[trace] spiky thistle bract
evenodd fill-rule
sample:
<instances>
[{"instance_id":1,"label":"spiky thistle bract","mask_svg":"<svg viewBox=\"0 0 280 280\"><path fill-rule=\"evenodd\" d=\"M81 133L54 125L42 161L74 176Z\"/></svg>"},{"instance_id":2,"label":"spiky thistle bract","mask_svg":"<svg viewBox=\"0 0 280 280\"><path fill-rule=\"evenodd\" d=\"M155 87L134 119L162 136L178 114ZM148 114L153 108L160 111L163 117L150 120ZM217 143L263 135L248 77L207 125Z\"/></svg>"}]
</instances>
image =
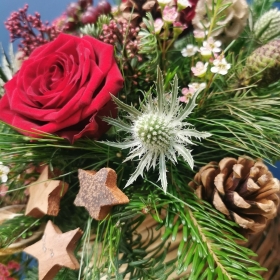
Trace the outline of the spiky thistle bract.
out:
<instances>
[{"instance_id":1,"label":"spiky thistle bract","mask_svg":"<svg viewBox=\"0 0 280 280\"><path fill-rule=\"evenodd\" d=\"M193 97L185 107L181 104L178 97L178 80L176 75L174 78L171 91L168 99L164 89L164 84L162 74L159 67L157 71L156 92L156 98L153 98L151 92L147 93L147 98L143 102L139 110L132 106L127 105L114 96L112 97L117 106L128 113L126 120L119 119L105 118L108 123L116 127L120 131L126 132L128 136L118 143L114 142L103 142L108 145L124 149L130 149L128 156L123 162L135 159L139 160L138 166L127 182L125 187L129 186L136 180L139 175L143 176L144 169L149 170L152 166L154 170L159 165L159 179L164 192L167 190L166 159L170 160L173 164L177 164L177 157L182 156L192 169L195 162L188 147L192 145L191 137L199 138L205 138L212 135L206 132L200 132L191 127L192 125L185 120L195 107L196 98L200 91L195 92Z\"/></svg>"}]
</instances>

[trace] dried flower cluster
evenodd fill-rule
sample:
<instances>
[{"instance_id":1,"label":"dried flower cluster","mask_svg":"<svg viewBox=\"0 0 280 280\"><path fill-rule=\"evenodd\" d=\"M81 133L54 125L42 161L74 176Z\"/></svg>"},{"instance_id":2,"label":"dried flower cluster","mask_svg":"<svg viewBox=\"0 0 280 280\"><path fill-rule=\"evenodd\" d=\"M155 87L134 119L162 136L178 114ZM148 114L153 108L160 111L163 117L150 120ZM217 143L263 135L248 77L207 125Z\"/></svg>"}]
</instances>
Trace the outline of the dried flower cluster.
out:
<instances>
[{"instance_id":1,"label":"dried flower cluster","mask_svg":"<svg viewBox=\"0 0 280 280\"><path fill-rule=\"evenodd\" d=\"M28 5L26 4L24 8L20 9L16 12L12 13L5 23L5 27L6 27L10 34L10 39L12 43L17 39L21 39L19 46L19 51L22 51L24 57L28 57L35 48L55 39L58 35L58 32L54 26L48 25L48 22L43 23L40 15L37 11L34 15L27 15Z\"/></svg>"},{"instance_id":2,"label":"dried flower cluster","mask_svg":"<svg viewBox=\"0 0 280 280\"><path fill-rule=\"evenodd\" d=\"M119 56L117 57L123 65L124 69L128 69L131 65L131 60L135 60L138 62L142 61L142 57L139 53L139 45L140 41L139 40L138 33L141 29L138 27L134 27L131 23L124 19L120 19L116 20L112 20L107 24L103 25L101 36L100 34L99 39L105 43L108 43L116 46L116 48L119 52ZM133 78L135 84L138 77L139 73L135 72L133 75Z\"/></svg>"}]
</instances>

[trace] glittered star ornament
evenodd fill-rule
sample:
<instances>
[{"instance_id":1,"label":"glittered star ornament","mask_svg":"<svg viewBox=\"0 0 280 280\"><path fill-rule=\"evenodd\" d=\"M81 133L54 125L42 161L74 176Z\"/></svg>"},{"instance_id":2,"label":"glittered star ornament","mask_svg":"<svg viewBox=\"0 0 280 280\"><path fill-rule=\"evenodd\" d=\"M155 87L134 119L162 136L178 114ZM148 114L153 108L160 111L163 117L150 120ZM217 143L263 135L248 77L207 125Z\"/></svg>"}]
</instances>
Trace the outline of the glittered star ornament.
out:
<instances>
[{"instance_id":1,"label":"glittered star ornament","mask_svg":"<svg viewBox=\"0 0 280 280\"><path fill-rule=\"evenodd\" d=\"M69 231L63 234L60 229L50 221L48 221L42 239L34 244L24 249L24 252L33 256L38 260L39 280L49 280L53 279L58 272L62 267L73 269L79 269L79 263L73 253L77 242L79 240L83 233L79 228Z\"/></svg>"},{"instance_id":2,"label":"glittered star ornament","mask_svg":"<svg viewBox=\"0 0 280 280\"><path fill-rule=\"evenodd\" d=\"M129 202L128 197L116 186L117 180L117 174L113 169L109 168L101 168L98 172L79 169L78 174L80 185L80 189L78 194L74 202L75 206L84 206L88 211L91 217L97 220L102 220L110 213L111 209L114 205L125 204Z\"/></svg>"},{"instance_id":3,"label":"glittered star ornament","mask_svg":"<svg viewBox=\"0 0 280 280\"><path fill-rule=\"evenodd\" d=\"M48 215L57 216L59 211L60 201L61 197L64 196L68 189L68 184L62 181L58 180L51 180L49 177L49 167L45 166L42 172L37 181L28 186L29 194L30 194L28 202L26 208L25 215L31 216L36 218L40 218L47 214Z\"/></svg>"}]
</instances>

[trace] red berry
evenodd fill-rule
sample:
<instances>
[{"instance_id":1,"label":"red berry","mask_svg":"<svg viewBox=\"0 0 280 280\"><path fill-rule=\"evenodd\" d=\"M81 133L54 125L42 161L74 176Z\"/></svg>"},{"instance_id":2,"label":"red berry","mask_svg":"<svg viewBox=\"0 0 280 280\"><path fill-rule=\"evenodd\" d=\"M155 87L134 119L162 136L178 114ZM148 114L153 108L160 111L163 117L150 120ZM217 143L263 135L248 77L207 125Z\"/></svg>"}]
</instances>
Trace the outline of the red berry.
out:
<instances>
[{"instance_id":1,"label":"red berry","mask_svg":"<svg viewBox=\"0 0 280 280\"><path fill-rule=\"evenodd\" d=\"M62 30L67 32L68 30L68 32L72 31L76 29L76 23L72 21L66 21L63 26L62 29Z\"/></svg>"},{"instance_id":2,"label":"red berry","mask_svg":"<svg viewBox=\"0 0 280 280\"><path fill-rule=\"evenodd\" d=\"M111 7L110 3L106 2L108 1L102 0L97 4L97 9L100 14L109 14L111 11Z\"/></svg>"},{"instance_id":3,"label":"red berry","mask_svg":"<svg viewBox=\"0 0 280 280\"><path fill-rule=\"evenodd\" d=\"M91 24L96 23L99 15L96 9L94 10L88 10L84 13L82 14L81 18L81 22L84 24Z\"/></svg>"},{"instance_id":4,"label":"red berry","mask_svg":"<svg viewBox=\"0 0 280 280\"><path fill-rule=\"evenodd\" d=\"M76 18L80 9L80 5L77 3L70 3L67 8L66 11L66 13L69 17Z\"/></svg>"},{"instance_id":5,"label":"red berry","mask_svg":"<svg viewBox=\"0 0 280 280\"><path fill-rule=\"evenodd\" d=\"M78 3L83 10L87 8L88 7L93 5L93 0L78 0Z\"/></svg>"}]
</instances>

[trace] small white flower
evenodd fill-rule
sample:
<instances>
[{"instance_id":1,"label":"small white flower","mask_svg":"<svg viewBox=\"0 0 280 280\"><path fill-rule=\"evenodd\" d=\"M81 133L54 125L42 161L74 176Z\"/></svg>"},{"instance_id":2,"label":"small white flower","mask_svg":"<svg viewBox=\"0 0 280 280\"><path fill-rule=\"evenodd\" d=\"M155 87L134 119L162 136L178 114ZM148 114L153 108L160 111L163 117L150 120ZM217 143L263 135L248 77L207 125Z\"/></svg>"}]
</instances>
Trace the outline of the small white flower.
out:
<instances>
[{"instance_id":1,"label":"small white flower","mask_svg":"<svg viewBox=\"0 0 280 280\"><path fill-rule=\"evenodd\" d=\"M192 6L190 2L187 0L177 0L177 4L180 9L184 9L188 7L191 7Z\"/></svg>"},{"instance_id":2,"label":"small white flower","mask_svg":"<svg viewBox=\"0 0 280 280\"><path fill-rule=\"evenodd\" d=\"M218 58L214 60L213 63L214 66L210 69L212 73L216 73L218 74L225 75L227 74L229 69L230 69L231 65L228 63L227 62L225 58Z\"/></svg>"},{"instance_id":3,"label":"small white flower","mask_svg":"<svg viewBox=\"0 0 280 280\"><path fill-rule=\"evenodd\" d=\"M219 41L213 41L215 40L211 37L207 39L209 40L203 42L203 46L200 49L201 55L205 57L209 57L213 54L211 53L217 53L221 52L221 48L220 48L222 43Z\"/></svg>"},{"instance_id":4,"label":"small white flower","mask_svg":"<svg viewBox=\"0 0 280 280\"><path fill-rule=\"evenodd\" d=\"M5 166L4 166L2 162L0 162L0 178L2 183L3 183L7 182L8 178L8 176L7 176L10 170L9 167Z\"/></svg>"},{"instance_id":5,"label":"small white flower","mask_svg":"<svg viewBox=\"0 0 280 280\"><path fill-rule=\"evenodd\" d=\"M182 56L186 57L190 57L194 55L196 55L194 54L198 51L198 47L191 44L188 44L185 49L184 47L181 52L182 54Z\"/></svg>"},{"instance_id":6,"label":"small white flower","mask_svg":"<svg viewBox=\"0 0 280 280\"><path fill-rule=\"evenodd\" d=\"M207 71L208 63L203 64L205 63L198 61L200 62L197 62L195 67L191 67L191 69L194 75L198 77L204 77Z\"/></svg>"},{"instance_id":7,"label":"small white flower","mask_svg":"<svg viewBox=\"0 0 280 280\"><path fill-rule=\"evenodd\" d=\"M193 169L194 162L188 146L193 144L190 137L201 138L205 138L212 135L206 132L200 132L191 128L191 124L186 121L186 119L192 111L195 106L195 101L199 91L196 91L186 107L181 106L178 96L178 80L175 76L171 92L171 101L164 98L165 94L164 89L164 82L160 70L157 71L157 102L154 102L150 93L139 112L134 106L129 106L113 96L111 97L119 107L130 114L125 119L130 121L130 124L120 119L105 118L107 122L115 126L120 131L125 131L128 135L124 143L104 142L108 145L124 149L130 149L129 155L124 161L139 159L139 163L136 169L128 181L126 187L132 184L139 176L143 176L144 169L148 170L153 167L159 166L159 179L164 192L167 190L166 159L170 160L173 164L177 163L177 156L181 156Z\"/></svg>"}]
</instances>

